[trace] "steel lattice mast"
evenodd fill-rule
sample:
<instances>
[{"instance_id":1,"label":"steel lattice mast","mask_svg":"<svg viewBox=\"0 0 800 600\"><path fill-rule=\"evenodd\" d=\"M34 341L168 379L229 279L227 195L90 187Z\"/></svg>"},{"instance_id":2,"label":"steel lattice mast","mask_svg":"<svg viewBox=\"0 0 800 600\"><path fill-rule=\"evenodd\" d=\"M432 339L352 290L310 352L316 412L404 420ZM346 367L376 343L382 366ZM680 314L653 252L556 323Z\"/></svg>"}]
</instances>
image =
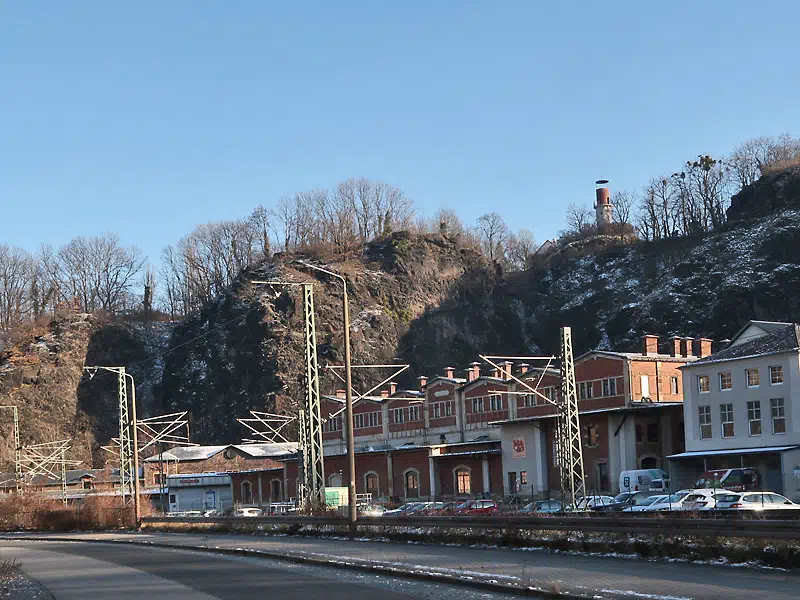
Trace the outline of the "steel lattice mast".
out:
<instances>
[{"instance_id":1,"label":"steel lattice mast","mask_svg":"<svg viewBox=\"0 0 800 600\"><path fill-rule=\"evenodd\" d=\"M324 506L325 502L325 486L320 394L319 389L319 376L314 311L313 284L307 282L303 287L303 303L305 327L306 381L306 425L308 432L305 446L302 450L309 455L307 461L308 467L305 476L307 494L313 505Z\"/></svg>"},{"instance_id":2,"label":"steel lattice mast","mask_svg":"<svg viewBox=\"0 0 800 600\"><path fill-rule=\"evenodd\" d=\"M578 404L572 345L571 327L562 327L561 332L561 369L562 391L561 397L557 399L558 408L557 431L556 430L562 501L565 506L570 505L576 510L578 500L584 498L586 494Z\"/></svg>"},{"instance_id":3,"label":"steel lattice mast","mask_svg":"<svg viewBox=\"0 0 800 600\"><path fill-rule=\"evenodd\" d=\"M119 472L120 480L120 489L124 504L133 499L134 491L133 487L135 474L134 475L132 441L127 393L127 387L125 379L124 370L119 370L118 375L119 432L120 452L120 468Z\"/></svg>"},{"instance_id":4,"label":"steel lattice mast","mask_svg":"<svg viewBox=\"0 0 800 600\"><path fill-rule=\"evenodd\" d=\"M15 458L15 488L18 495L22 494L23 486L22 459L21 452L22 450L20 440L19 422L18 407L11 405L0 406L0 409L13 409L13 435Z\"/></svg>"}]
</instances>

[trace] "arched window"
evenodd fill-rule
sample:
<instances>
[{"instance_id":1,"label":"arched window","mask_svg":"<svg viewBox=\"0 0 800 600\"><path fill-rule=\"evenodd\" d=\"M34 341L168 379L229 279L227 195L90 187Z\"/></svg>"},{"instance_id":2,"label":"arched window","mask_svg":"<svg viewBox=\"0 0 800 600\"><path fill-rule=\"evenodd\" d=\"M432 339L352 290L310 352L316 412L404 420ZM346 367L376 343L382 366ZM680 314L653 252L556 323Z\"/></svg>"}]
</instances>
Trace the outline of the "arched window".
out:
<instances>
[{"instance_id":1,"label":"arched window","mask_svg":"<svg viewBox=\"0 0 800 600\"><path fill-rule=\"evenodd\" d=\"M420 493L419 486L419 472L413 469L409 469L404 474L404 480L405 494L406 498L419 498Z\"/></svg>"},{"instance_id":2,"label":"arched window","mask_svg":"<svg viewBox=\"0 0 800 600\"><path fill-rule=\"evenodd\" d=\"M365 489L366 493L372 494L373 499L379 495L379 481L377 473L373 472L369 472L364 475Z\"/></svg>"},{"instance_id":3,"label":"arched window","mask_svg":"<svg viewBox=\"0 0 800 600\"><path fill-rule=\"evenodd\" d=\"M640 462L641 466L641 469L658 469L658 459L652 456L642 457Z\"/></svg>"},{"instance_id":4,"label":"arched window","mask_svg":"<svg viewBox=\"0 0 800 600\"><path fill-rule=\"evenodd\" d=\"M270 497L272 502L280 502L282 499L282 482L278 479L273 479L270 484Z\"/></svg>"},{"instance_id":5,"label":"arched window","mask_svg":"<svg viewBox=\"0 0 800 600\"><path fill-rule=\"evenodd\" d=\"M471 473L469 467L458 467L454 471L455 485L456 495L471 495Z\"/></svg>"},{"instance_id":6,"label":"arched window","mask_svg":"<svg viewBox=\"0 0 800 600\"><path fill-rule=\"evenodd\" d=\"M328 478L328 487L342 487L342 474L339 472L331 474Z\"/></svg>"},{"instance_id":7,"label":"arched window","mask_svg":"<svg viewBox=\"0 0 800 600\"><path fill-rule=\"evenodd\" d=\"M241 484L241 502L246 505L252 503L252 486L251 482L247 481L243 481Z\"/></svg>"}]
</instances>

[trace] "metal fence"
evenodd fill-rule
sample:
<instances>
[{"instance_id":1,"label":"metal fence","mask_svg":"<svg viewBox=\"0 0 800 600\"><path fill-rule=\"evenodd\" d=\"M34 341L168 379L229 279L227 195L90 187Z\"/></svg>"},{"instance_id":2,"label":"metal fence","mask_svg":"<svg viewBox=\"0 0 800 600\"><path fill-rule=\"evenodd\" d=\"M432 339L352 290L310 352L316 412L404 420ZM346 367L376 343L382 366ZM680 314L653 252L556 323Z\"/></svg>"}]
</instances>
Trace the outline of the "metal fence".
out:
<instances>
[{"instance_id":1,"label":"metal fence","mask_svg":"<svg viewBox=\"0 0 800 600\"><path fill-rule=\"evenodd\" d=\"M539 517L517 516L488 517L472 516L394 517L362 517L357 521L360 529L395 527L408 527L457 530L503 530L558 531L580 533L640 534L649 535L778 539L800 539L800 519L781 518L771 515L769 519L747 515L737 516L709 514L702 517L664 516L659 517L631 515L609 516L607 512L601 516L592 515ZM284 516L250 517L181 517L160 516L143 518L143 523L156 525L181 524L204 524L237 527L252 525L306 525L347 527L348 521L344 517Z\"/></svg>"}]
</instances>

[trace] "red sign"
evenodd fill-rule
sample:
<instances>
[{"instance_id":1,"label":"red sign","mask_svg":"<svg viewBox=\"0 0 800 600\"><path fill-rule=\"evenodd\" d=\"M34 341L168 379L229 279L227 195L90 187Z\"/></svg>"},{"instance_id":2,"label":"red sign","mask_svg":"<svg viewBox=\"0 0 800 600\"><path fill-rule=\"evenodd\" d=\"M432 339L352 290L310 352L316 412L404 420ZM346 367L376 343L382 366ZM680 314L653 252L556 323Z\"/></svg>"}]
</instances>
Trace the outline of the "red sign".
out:
<instances>
[{"instance_id":1,"label":"red sign","mask_svg":"<svg viewBox=\"0 0 800 600\"><path fill-rule=\"evenodd\" d=\"M512 440L512 458L526 458L526 447L524 438L518 438Z\"/></svg>"}]
</instances>

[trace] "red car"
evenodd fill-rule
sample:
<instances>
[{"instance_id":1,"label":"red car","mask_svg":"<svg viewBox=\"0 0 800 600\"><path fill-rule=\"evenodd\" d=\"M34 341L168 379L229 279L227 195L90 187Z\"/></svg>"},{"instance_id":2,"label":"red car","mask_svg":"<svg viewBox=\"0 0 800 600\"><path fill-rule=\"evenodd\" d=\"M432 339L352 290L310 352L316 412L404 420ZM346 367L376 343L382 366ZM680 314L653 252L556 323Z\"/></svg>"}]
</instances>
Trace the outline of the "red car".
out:
<instances>
[{"instance_id":1,"label":"red car","mask_svg":"<svg viewBox=\"0 0 800 600\"><path fill-rule=\"evenodd\" d=\"M498 513L498 506L493 500L470 500L459 505L455 508L454 513L456 515L490 515Z\"/></svg>"}]
</instances>

